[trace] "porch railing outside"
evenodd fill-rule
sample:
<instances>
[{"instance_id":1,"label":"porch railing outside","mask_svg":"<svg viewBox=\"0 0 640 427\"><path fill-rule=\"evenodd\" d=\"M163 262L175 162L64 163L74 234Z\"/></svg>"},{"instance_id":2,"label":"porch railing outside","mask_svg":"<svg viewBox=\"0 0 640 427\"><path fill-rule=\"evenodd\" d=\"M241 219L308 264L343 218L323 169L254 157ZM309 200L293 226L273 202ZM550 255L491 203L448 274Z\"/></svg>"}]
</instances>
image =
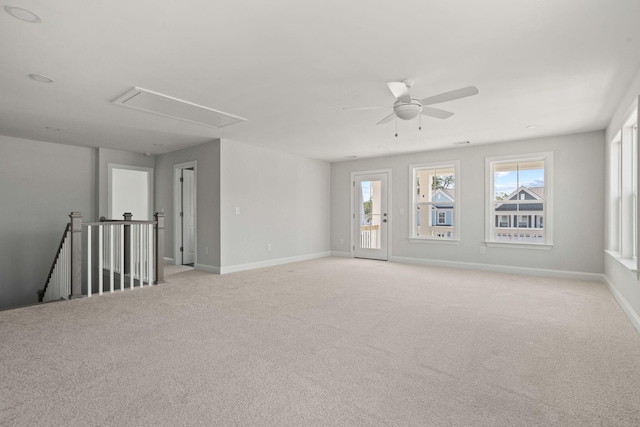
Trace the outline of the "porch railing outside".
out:
<instances>
[{"instance_id":1,"label":"porch railing outside","mask_svg":"<svg viewBox=\"0 0 640 427\"><path fill-rule=\"evenodd\" d=\"M360 238L360 248L371 248L376 249L380 247L380 240L379 225L361 225Z\"/></svg>"}]
</instances>

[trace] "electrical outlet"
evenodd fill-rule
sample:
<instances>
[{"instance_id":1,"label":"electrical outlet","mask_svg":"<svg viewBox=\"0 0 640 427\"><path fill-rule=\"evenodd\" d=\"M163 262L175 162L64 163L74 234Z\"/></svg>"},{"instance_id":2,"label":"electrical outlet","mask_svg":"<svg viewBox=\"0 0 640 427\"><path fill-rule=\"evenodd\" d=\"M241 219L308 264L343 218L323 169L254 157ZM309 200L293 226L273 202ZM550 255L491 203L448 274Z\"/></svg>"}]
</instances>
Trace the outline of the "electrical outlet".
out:
<instances>
[{"instance_id":1,"label":"electrical outlet","mask_svg":"<svg viewBox=\"0 0 640 427\"><path fill-rule=\"evenodd\" d=\"M236 215L239 215L240 213L240 207L236 207L236 212L235 210Z\"/></svg>"},{"instance_id":2,"label":"electrical outlet","mask_svg":"<svg viewBox=\"0 0 640 427\"><path fill-rule=\"evenodd\" d=\"M267 250L270 251L272 250L272 246L269 242L269 244L267 244Z\"/></svg>"},{"instance_id":3,"label":"electrical outlet","mask_svg":"<svg viewBox=\"0 0 640 427\"><path fill-rule=\"evenodd\" d=\"M480 252L481 254L485 254L486 252L486 248L485 246L481 246L480 248Z\"/></svg>"}]
</instances>

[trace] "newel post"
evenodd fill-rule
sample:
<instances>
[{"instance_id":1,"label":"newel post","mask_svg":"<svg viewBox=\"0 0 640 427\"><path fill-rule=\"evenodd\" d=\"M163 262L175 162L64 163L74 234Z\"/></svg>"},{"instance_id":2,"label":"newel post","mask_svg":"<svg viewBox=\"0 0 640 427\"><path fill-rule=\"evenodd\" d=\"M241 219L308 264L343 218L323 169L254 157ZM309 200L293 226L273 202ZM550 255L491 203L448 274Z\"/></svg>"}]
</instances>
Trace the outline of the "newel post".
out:
<instances>
[{"instance_id":1,"label":"newel post","mask_svg":"<svg viewBox=\"0 0 640 427\"><path fill-rule=\"evenodd\" d=\"M70 299L81 298L82 296L82 214L79 212L71 212L70 216L71 220L71 292Z\"/></svg>"},{"instance_id":2,"label":"newel post","mask_svg":"<svg viewBox=\"0 0 640 427\"><path fill-rule=\"evenodd\" d=\"M156 279L154 284L160 284L165 283L164 278L164 239L165 217L164 213L155 213L156 224L155 225L155 247L156 255L155 270L156 268L155 275Z\"/></svg>"},{"instance_id":3,"label":"newel post","mask_svg":"<svg viewBox=\"0 0 640 427\"><path fill-rule=\"evenodd\" d=\"M130 274L130 261L131 229L131 225L125 223L124 228L124 274ZM125 222L130 222L132 219L132 213L126 211L123 215Z\"/></svg>"}]
</instances>

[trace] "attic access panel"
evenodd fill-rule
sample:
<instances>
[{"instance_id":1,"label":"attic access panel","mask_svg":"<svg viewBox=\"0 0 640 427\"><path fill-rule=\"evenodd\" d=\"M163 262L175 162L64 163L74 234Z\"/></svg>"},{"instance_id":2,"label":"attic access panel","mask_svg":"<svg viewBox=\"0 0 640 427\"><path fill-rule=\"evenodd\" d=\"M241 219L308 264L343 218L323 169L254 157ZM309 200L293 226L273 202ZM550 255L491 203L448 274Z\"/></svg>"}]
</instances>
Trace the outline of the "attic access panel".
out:
<instances>
[{"instance_id":1,"label":"attic access panel","mask_svg":"<svg viewBox=\"0 0 640 427\"><path fill-rule=\"evenodd\" d=\"M155 114L192 123L201 124L216 128L220 128L247 120L241 117L219 111L183 100L137 87L135 87L113 101L114 104Z\"/></svg>"}]
</instances>

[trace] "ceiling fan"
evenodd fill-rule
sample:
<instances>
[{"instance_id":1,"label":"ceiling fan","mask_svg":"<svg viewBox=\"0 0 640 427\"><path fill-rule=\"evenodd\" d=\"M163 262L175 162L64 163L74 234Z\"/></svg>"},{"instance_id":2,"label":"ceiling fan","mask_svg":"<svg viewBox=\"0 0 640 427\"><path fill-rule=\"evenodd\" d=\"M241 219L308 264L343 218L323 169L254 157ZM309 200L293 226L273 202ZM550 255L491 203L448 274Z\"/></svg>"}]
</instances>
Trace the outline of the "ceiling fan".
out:
<instances>
[{"instance_id":1,"label":"ceiling fan","mask_svg":"<svg viewBox=\"0 0 640 427\"><path fill-rule=\"evenodd\" d=\"M451 117L455 113L427 106L434 104L450 101L478 94L479 92L476 86L470 86L442 93L421 99L412 98L409 92L409 88L413 86L413 80L404 80L400 82L387 82L389 89L395 97L396 101L393 105L393 112L378 122L377 125L389 122L395 118L403 120L410 120L422 114L426 116L442 119ZM345 107L345 109L372 109L385 108L387 107Z\"/></svg>"}]
</instances>

